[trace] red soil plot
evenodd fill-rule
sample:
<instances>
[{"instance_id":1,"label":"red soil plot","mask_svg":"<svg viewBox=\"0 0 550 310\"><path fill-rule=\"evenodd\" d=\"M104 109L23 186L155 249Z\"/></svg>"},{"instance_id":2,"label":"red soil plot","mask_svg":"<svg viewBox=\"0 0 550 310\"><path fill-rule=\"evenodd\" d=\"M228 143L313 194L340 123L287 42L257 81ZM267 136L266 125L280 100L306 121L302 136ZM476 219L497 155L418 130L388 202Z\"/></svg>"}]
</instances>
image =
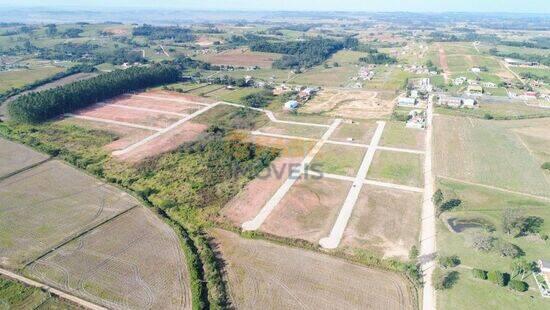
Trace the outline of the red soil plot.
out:
<instances>
[{"instance_id":1,"label":"red soil plot","mask_svg":"<svg viewBox=\"0 0 550 310\"><path fill-rule=\"evenodd\" d=\"M252 181L236 196L223 208L222 214L233 223L240 226L245 222L254 218L265 204L269 200L282 184L288 178L291 167L294 167L303 160L299 157L280 157L273 161L271 165L262 171L258 177Z\"/></svg>"},{"instance_id":2,"label":"red soil plot","mask_svg":"<svg viewBox=\"0 0 550 310\"><path fill-rule=\"evenodd\" d=\"M120 108L107 105L95 105L91 107L79 110L75 115L98 118L102 120L124 122L144 126L159 128L165 128L179 120L182 117L157 113L153 113L145 111L133 110Z\"/></svg>"},{"instance_id":3,"label":"red soil plot","mask_svg":"<svg viewBox=\"0 0 550 310\"><path fill-rule=\"evenodd\" d=\"M168 112L177 113L190 114L196 111L202 106L189 103L178 102L160 99L154 99L146 98L135 96L122 96L115 99L107 102L110 104L124 105L124 106L141 108L164 111Z\"/></svg>"},{"instance_id":4,"label":"red soil plot","mask_svg":"<svg viewBox=\"0 0 550 310\"><path fill-rule=\"evenodd\" d=\"M118 156L119 159L128 161L135 162L167 152L175 149L185 142L189 142L195 140L202 132L206 130L208 126L201 124L194 123L189 121L171 130L140 146L128 153Z\"/></svg>"},{"instance_id":5,"label":"red soil plot","mask_svg":"<svg viewBox=\"0 0 550 310\"><path fill-rule=\"evenodd\" d=\"M302 178L295 183L279 204L267 219L260 229L265 232L285 237L301 239L316 243L322 238L328 236L332 228L349 190L352 184L351 182L337 180L325 178L321 179L313 179L310 176L309 179Z\"/></svg>"}]
</instances>

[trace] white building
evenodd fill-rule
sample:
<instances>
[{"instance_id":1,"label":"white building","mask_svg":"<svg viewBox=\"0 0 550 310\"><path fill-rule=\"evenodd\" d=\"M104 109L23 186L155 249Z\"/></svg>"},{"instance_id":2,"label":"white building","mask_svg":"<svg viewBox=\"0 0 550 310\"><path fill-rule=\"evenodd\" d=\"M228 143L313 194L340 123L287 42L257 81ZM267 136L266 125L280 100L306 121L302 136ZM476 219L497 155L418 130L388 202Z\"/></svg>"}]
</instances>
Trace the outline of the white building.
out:
<instances>
[{"instance_id":1,"label":"white building","mask_svg":"<svg viewBox=\"0 0 550 310\"><path fill-rule=\"evenodd\" d=\"M407 120L406 127L409 128L421 129L425 128L426 122L426 116L425 112L421 110L415 109L416 110L411 110L409 113L409 119Z\"/></svg>"},{"instance_id":2,"label":"white building","mask_svg":"<svg viewBox=\"0 0 550 310\"><path fill-rule=\"evenodd\" d=\"M467 98L462 100L462 104L461 108L467 108L471 109L478 108L478 106L476 100L469 98Z\"/></svg>"},{"instance_id":3,"label":"white building","mask_svg":"<svg viewBox=\"0 0 550 310\"><path fill-rule=\"evenodd\" d=\"M298 102L294 100L289 100L291 101L287 101L284 105L284 108L287 110L296 110L298 108L299 104Z\"/></svg>"},{"instance_id":4,"label":"white building","mask_svg":"<svg viewBox=\"0 0 550 310\"><path fill-rule=\"evenodd\" d=\"M415 106L417 101L416 100L415 98L404 97L400 97L398 100L398 106L407 107L413 107Z\"/></svg>"}]
</instances>

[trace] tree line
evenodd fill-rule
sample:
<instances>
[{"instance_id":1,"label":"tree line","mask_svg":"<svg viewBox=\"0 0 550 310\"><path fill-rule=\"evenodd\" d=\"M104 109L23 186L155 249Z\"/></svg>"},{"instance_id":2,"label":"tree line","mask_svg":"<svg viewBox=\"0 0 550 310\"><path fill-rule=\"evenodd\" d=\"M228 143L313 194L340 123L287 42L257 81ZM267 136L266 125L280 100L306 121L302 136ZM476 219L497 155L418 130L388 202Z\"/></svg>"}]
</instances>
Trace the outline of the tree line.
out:
<instances>
[{"instance_id":1,"label":"tree line","mask_svg":"<svg viewBox=\"0 0 550 310\"><path fill-rule=\"evenodd\" d=\"M184 42L194 41L195 37L192 33L190 29L173 26L155 26L144 24L144 25L137 27L133 29L133 36L144 36L154 40L165 39L173 39L174 41L179 43Z\"/></svg>"},{"instance_id":2,"label":"tree line","mask_svg":"<svg viewBox=\"0 0 550 310\"><path fill-rule=\"evenodd\" d=\"M133 67L126 70L116 70L112 72L103 74L93 78L79 81L52 89L25 95L18 98L8 105L8 111L10 115L14 120L22 122L35 123L41 122L57 115L70 112L116 96L124 93L144 88L161 84L174 82L178 80L180 76L180 72L175 67L162 65L157 65L150 67Z\"/></svg>"}]
</instances>

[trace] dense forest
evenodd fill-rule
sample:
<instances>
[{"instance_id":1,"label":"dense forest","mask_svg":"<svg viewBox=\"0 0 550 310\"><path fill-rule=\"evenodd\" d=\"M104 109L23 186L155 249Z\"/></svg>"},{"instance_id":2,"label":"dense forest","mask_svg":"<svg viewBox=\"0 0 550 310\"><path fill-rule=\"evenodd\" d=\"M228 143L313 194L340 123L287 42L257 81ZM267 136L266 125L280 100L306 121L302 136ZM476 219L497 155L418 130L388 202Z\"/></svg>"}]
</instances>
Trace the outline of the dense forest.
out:
<instances>
[{"instance_id":1,"label":"dense forest","mask_svg":"<svg viewBox=\"0 0 550 310\"><path fill-rule=\"evenodd\" d=\"M133 33L134 36L145 36L151 39L157 40L160 39L172 39L176 42L180 43L185 42L194 41L195 37L192 33L190 29L171 26L162 27L160 26L153 26L145 24L144 25L134 28Z\"/></svg>"},{"instance_id":2,"label":"dense forest","mask_svg":"<svg viewBox=\"0 0 550 310\"><path fill-rule=\"evenodd\" d=\"M105 63L106 62L118 65L125 63L146 63L147 61L142 55L141 51L133 50L126 48L120 48L110 51L104 49L99 45L87 43L81 44L73 43L69 42L55 45L51 48L42 48L38 49L39 58L53 60L80 61L95 64Z\"/></svg>"},{"instance_id":3,"label":"dense forest","mask_svg":"<svg viewBox=\"0 0 550 310\"><path fill-rule=\"evenodd\" d=\"M376 49L370 48L366 48L368 49L362 49L364 50L359 49L360 51L364 51L368 53L368 55L363 57L358 58L361 63L362 62L370 64L390 64L397 63L397 59L393 57L392 57L387 54L380 52Z\"/></svg>"},{"instance_id":4,"label":"dense forest","mask_svg":"<svg viewBox=\"0 0 550 310\"><path fill-rule=\"evenodd\" d=\"M308 68L320 64L332 55L345 47L343 42L336 40L318 37L304 41L282 42L272 42L264 40L253 41L250 45L250 49L253 51L278 53L281 54L285 54L284 56L273 63L273 67L279 69L284 69L291 68L298 69L303 67Z\"/></svg>"},{"instance_id":5,"label":"dense forest","mask_svg":"<svg viewBox=\"0 0 550 310\"><path fill-rule=\"evenodd\" d=\"M43 121L60 114L70 112L127 92L148 87L177 81L180 77L180 71L171 66L160 65L156 65L151 67L133 67L126 70L116 70L112 72L103 74L93 78L76 82L52 89L25 95L18 98L8 105L8 111L11 117L17 121L34 123Z\"/></svg>"}]
</instances>

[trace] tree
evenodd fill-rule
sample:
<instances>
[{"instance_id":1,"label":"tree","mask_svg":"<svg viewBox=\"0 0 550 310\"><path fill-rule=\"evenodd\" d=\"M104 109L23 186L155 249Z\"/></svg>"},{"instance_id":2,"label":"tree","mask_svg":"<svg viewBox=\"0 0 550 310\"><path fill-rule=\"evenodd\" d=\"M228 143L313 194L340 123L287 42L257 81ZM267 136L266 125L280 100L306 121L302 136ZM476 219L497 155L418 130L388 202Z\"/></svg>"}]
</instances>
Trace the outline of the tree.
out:
<instances>
[{"instance_id":1,"label":"tree","mask_svg":"<svg viewBox=\"0 0 550 310\"><path fill-rule=\"evenodd\" d=\"M520 292L524 292L528 290L529 285L525 282L517 280L511 280L508 285L512 289Z\"/></svg>"},{"instance_id":2,"label":"tree","mask_svg":"<svg viewBox=\"0 0 550 310\"><path fill-rule=\"evenodd\" d=\"M414 260L416 260L418 258L419 252L418 247L417 249L416 245L413 245L410 250L409 255L409 259Z\"/></svg>"},{"instance_id":3,"label":"tree","mask_svg":"<svg viewBox=\"0 0 550 310\"><path fill-rule=\"evenodd\" d=\"M524 216L520 214L518 210L512 209L506 209L503 214L502 223L504 232L510 235L513 234L517 236L539 233L545 220L543 218L535 216Z\"/></svg>"},{"instance_id":4,"label":"tree","mask_svg":"<svg viewBox=\"0 0 550 310\"><path fill-rule=\"evenodd\" d=\"M444 212L452 209L460 205L463 202L459 199L451 199L441 204L438 209L439 213L440 214Z\"/></svg>"},{"instance_id":5,"label":"tree","mask_svg":"<svg viewBox=\"0 0 550 310\"><path fill-rule=\"evenodd\" d=\"M524 252L517 246L511 243L505 241L501 241L498 245L498 250L501 256L506 257L516 258L522 255L524 255Z\"/></svg>"},{"instance_id":6,"label":"tree","mask_svg":"<svg viewBox=\"0 0 550 310\"><path fill-rule=\"evenodd\" d=\"M439 268L438 268L434 270L432 277L433 284L435 289L438 290L442 290L451 288L456 282L457 281L459 277L459 273L455 271L444 271Z\"/></svg>"},{"instance_id":7,"label":"tree","mask_svg":"<svg viewBox=\"0 0 550 310\"><path fill-rule=\"evenodd\" d=\"M438 206L443 202L444 198L443 192L439 189L437 189L433 195L432 198L433 203L437 206Z\"/></svg>"},{"instance_id":8,"label":"tree","mask_svg":"<svg viewBox=\"0 0 550 310\"><path fill-rule=\"evenodd\" d=\"M525 277L529 275L529 273L533 271L536 266L537 265L533 262L529 262L525 259L521 258L523 259L515 259L512 263L511 268L513 273L513 277L518 276L516 275L521 275L521 280L524 280Z\"/></svg>"},{"instance_id":9,"label":"tree","mask_svg":"<svg viewBox=\"0 0 550 310\"><path fill-rule=\"evenodd\" d=\"M513 231L517 222L520 218L521 216L517 210L511 209L507 209L503 211L502 222L504 232L510 235Z\"/></svg>"},{"instance_id":10,"label":"tree","mask_svg":"<svg viewBox=\"0 0 550 310\"><path fill-rule=\"evenodd\" d=\"M58 31L56 25L57 24L50 24L46 25L46 31L45 31L47 36L51 37L56 35Z\"/></svg>"},{"instance_id":11,"label":"tree","mask_svg":"<svg viewBox=\"0 0 550 310\"><path fill-rule=\"evenodd\" d=\"M444 256L438 257L438 262L441 267L445 269L451 267L455 267L459 265L461 261L460 261L459 257L455 255L450 255L452 256Z\"/></svg>"},{"instance_id":12,"label":"tree","mask_svg":"<svg viewBox=\"0 0 550 310\"><path fill-rule=\"evenodd\" d=\"M503 287L506 286L506 279L505 275L501 272L497 271L490 271L487 276L489 281L490 281L498 285Z\"/></svg>"},{"instance_id":13,"label":"tree","mask_svg":"<svg viewBox=\"0 0 550 310\"><path fill-rule=\"evenodd\" d=\"M474 278L483 279L481 280L486 280L487 278L487 271L479 269L474 268L473 270L472 268L472 273Z\"/></svg>"}]
</instances>

